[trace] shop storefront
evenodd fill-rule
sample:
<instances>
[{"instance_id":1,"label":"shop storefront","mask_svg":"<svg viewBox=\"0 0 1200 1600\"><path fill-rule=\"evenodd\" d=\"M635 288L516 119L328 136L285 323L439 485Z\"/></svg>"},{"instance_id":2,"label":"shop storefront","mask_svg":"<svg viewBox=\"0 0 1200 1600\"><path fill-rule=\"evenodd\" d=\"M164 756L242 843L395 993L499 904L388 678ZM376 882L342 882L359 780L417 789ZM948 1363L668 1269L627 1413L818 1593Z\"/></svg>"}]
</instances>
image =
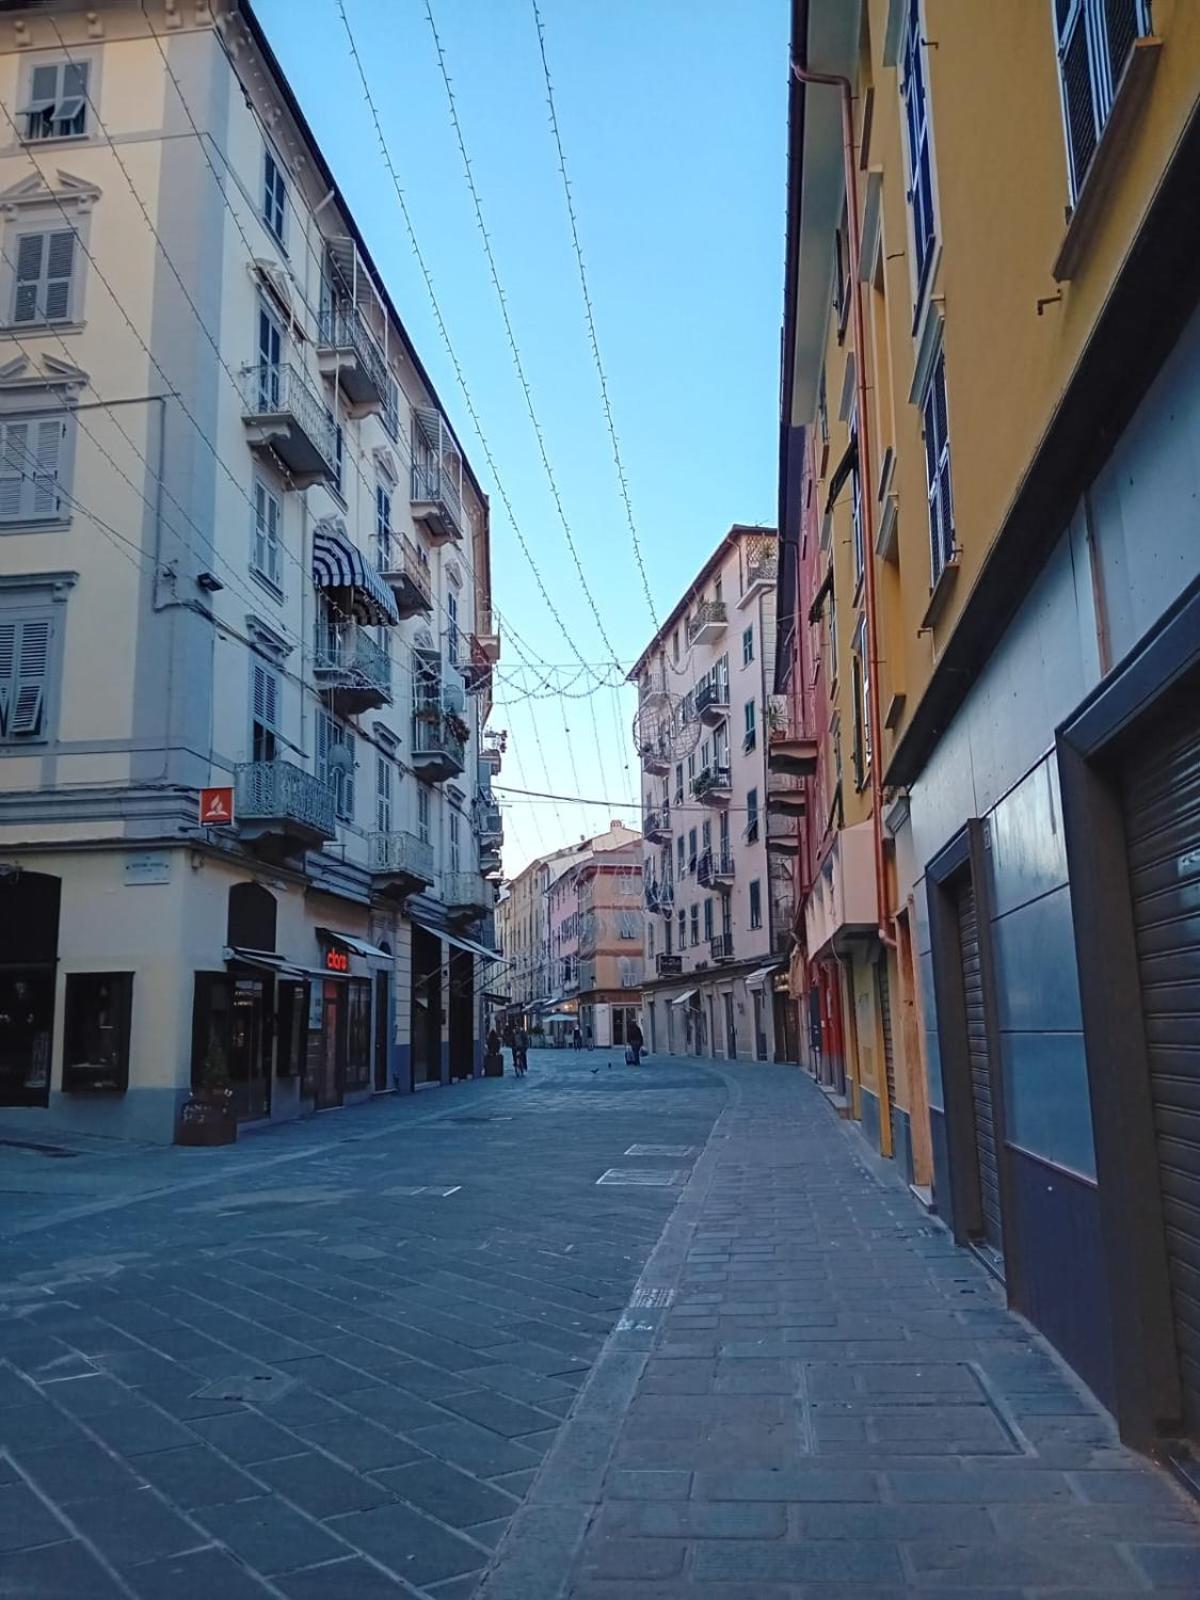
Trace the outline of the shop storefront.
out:
<instances>
[{"instance_id":1,"label":"shop storefront","mask_svg":"<svg viewBox=\"0 0 1200 1600\"><path fill-rule=\"evenodd\" d=\"M41 873L20 872L0 882L0 1106L45 1107L49 1102L52 1041L58 947L61 880Z\"/></svg>"}]
</instances>

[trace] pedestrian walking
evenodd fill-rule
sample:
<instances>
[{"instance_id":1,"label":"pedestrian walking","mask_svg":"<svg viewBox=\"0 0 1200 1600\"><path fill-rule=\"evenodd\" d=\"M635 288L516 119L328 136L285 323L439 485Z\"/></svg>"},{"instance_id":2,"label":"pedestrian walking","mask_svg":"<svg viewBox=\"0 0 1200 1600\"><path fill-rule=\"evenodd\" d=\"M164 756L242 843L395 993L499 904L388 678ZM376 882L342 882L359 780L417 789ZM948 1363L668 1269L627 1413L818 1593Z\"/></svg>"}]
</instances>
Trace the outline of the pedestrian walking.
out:
<instances>
[{"instance_id":1,"label":"pedestrian walking","mask_svg":"<svg viewBox=\"0 0 1200 1600\"><path fill-rule=\"evenodd\" d=\"M635 1066L640 1065L642 1051L644 1044L644 1037L638 1024L635 1020L630 1023L627 1034L627 1043L632 1056L631 1064Z\"/></svg>"},{"instance_id":2,"label":"pedestrian walking","mask_svg":"<svg viewBox=\"0 0 1200 1600\"><path fill-rule=\"evenodd\" d=\"M581 1031L577 1025L573 1031L573 1047L575 1051L581 1051L583 1043Z\"/></svg>"},{"instance_id":3,"label":"pedestrian walking","mask_svg":"<svg viewBox=\"0 0 1200 1600\"><path fill-rule=\"evenodd\" d=\"M528 1065L527 1054L529 1043L529 1036L523 1027L518 1027L514 1036L513 1061L515 1073L522 1077L526 1074Z\"/></svg>"}]
</instances>

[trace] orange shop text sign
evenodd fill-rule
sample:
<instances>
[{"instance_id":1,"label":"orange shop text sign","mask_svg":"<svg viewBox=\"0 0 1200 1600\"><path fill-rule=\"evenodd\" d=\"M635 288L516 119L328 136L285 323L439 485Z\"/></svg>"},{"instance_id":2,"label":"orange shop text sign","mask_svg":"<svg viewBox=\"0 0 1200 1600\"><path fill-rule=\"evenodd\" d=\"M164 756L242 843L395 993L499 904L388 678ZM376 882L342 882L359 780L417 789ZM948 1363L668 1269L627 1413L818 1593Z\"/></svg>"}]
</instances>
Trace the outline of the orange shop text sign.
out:
<instances>
[{"instance_id":1,"label":"orange shop text sign","mask_svg":"<svg viewBox=\"0 0 1200 1600\"><path fill-rule=\"evenodd\" d=\"M332 947L326 950L325 963L326 969L334 972L345 973L349 971L349 955L344 951Z\"/></svg>"},{"instance_id":2,"label":"orange shop text sign","mask_svg":"<svg viewBox=\"0 0 1200 1600\"><path fill-rule=\"evenodd\" d=\"M234 819L234 791L232 787L208 787L200 789L199 820L201 825L231 825Z\"/></svg>"}]
</instances>

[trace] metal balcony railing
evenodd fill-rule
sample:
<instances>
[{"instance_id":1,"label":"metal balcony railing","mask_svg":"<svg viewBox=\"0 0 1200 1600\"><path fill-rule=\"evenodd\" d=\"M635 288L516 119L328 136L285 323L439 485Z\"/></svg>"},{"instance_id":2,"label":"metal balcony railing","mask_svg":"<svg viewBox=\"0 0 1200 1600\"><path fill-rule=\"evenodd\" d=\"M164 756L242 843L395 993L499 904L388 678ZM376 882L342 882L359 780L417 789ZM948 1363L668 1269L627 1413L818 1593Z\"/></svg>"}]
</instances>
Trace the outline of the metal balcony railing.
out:
<instances>
[{"instance_id":1,"label":"metal balcony railing","mask_svg":"<svg viewBox=\"0 0 1200 1600\"><path fill-rule=\"evenodd\" d=\"M387 831L368 834L368 866L372 873L411 877L432 885L435 879L433 845L406 831Z\"/></svg>"},{"instance_id":2,"label":"metal balcony railing","mask_svg":"<svg viewBox=\"0 0 1200 1600\"><path fill-rule=\"evenodd\" d=\"M352 351L381 400L386 391L388 375L384 356L361 314L355 306L344 304L326 305L320 316L319 345L322 349Z\"/></svg>"},{"instance_id":3,"label":"metal balcony railing","mask_svg":"<svg viewBox=\"0 0 1200 1600\"><path fill-rule=\"evenodd\" d=\"M391 662L389 654L361 627L357 626L345 636L318 640L314 654L314 670L325 677L342 679L346 686L376 692L391 699Z\"/></svg>"},{"instance_id":4,"label":"metal balcony railing","mask_svg":"<svg viewBox=\"0 0 1200 1600\"><path fill-rule=\"evenodd\" d=\"M423 715L418 715L413 718L413 756L418 757L445 757L462 769L466 761L465 743L454 730L449 727L444 716L440 714L436 719Z\"/></svg>"},{"instance_id":5,"label":"metal balcony railing","mask_svg":"<svg viewBox=\"0 0 1200 1600\"><path fill-rule=\"evenodd\" d=\"M693 612L688 624L687 634L689 644L703 641L716 636L727 625L727 609L724 601L706 600L699 603Z\"/></svg>"},{"instance_id":6,"label":"metal balcony railing","mask_svg":"<svg viewBox=\"0 0 1200 1600\"><path fill-rule=\"evenodd\" d=\"M731 772L728 765L714 765L706 766L692 781L692 794L698 798L710 793L728 790L731 786Z\"/></svg>"},{"instance_id":7,"label":"metal balcony railing","mask_svg":"<svg viewBox=\"0 0 1200 1600\"><path fill-rule=\"evenodd\" d=\"M731 853L718 850L710 850L701 853L698 859L696 873L698 883L703 887L712 885L733 879L735 872L734 859Z\"/></svg>"},{"instance_id":8,"label":"metal balcony railing","mask_svg":"<svg viewBox=\"0 0 1200 1600\"><path fill-rule=\"evenodd\" d=\"M700 684L695 691L695 707L697 714L703 715L706 711L711 714L718 710L725 711L729 708L729 690L726 682L710 679Z\"/></svg>"},{"instance_id":9,"label":"metal balcony railing","mask_svg":"<svg viewBox=\"0 0 1200 1600\"><path fill-rule=\"evenodd\" d=\"M713 937L710 941L710 951L711 959L715 961L731 959L733 955L733 937L731 933L723 933Z\"/></svg>"},{"instance_id":10,"label":"metal balcony railing","mask_svg":"<svg viewBox=\"0 0 1200 1600\"><path fill-rule=\"evenodd\" d=\"M437 507L442 516L450 525L449 531L453 537L461 539L464 528L464 517L460 491L458 486L445 468L434 462L426 463L418 461L413 464L411 480L411 500L414 505Z\"/></svg>"},{"instance_id":11,"label":"metal balcony railing","mask_svg":"<svg viewBox=\"0 0 1200 1600\"><path fill-rule=\"evenodd\" d=\"M681 955L659 953L655 959L657 976L662 977L682 975L682 959Z\"/></svg>"},{"instance_id":12,"label":"metal balcony railing","mask_svg":"<svg viewBox=\"0 0 1200 1600\"><path fill-rule=\"evenodd\" d=\"M409 610L417 609L432 610L432 592L430 566L427 558L423 559L418 550L408 538L396 530L392 530L379 538L377 551L379 571L382 577L394 586L405 581L413 590L414 605Z\"/></svg>"},{"instance_id":13,"label":"metal balcony railing","mask_svg":"<svg viewBox=\"0 0 1200 1600\"><path fill-rule=\"evenodd\" d=\"M493 802L481 800L476 803L475 814L475 828L481 843L492 841L499 841L503 839L503 822L501 808Z\"/></svg>"},{"instance_id":14,"label":"metal balcony railing","mask_svg":"<svg viewBox=\"0 0 1200 1600\"><path fill-rule=\"evenodd\" d=\"M235 769L235 816L238 820L294 822L330 840L336 836L335 799L333 788L315 775L284 759L246 763Z\"/></svg>"},{"instance_id":15,"label":"metal balcony railing","mask_svg":"<svg viewBox=\"0 0 1200 1600\"><path fill-rule=\"evenodd\" d=\"M643 828L643 835L647 838L662 837L670 832L670 807L665 804L661 807L647 809L644 815Z\"/></svg>"},{"instance_id":16,"label":"metal balcony railing","mask_svg":"<svg viewBox=\"0 0 1200 1600\"><path fill-rule=\"evenodd\" d=\"M748 554L746 564L746 589L762 583L773 585L776 581L778 568L777 563L777 550L773 547L754 549Z\"/></svg>"},{"instance_id":17,"label":"metal balcony railing","mask_svg":"<svg viewBox=\"0 0 1200 1600\"><path fill-rule=\"evenodd\" d=\"M332 415L321 397L300 371L287 363L262 363L247 368L243 377L244 416L249 420L283 418L291 418L322 460L329 476L337 477L336 426ZM287 458L287 444L274 446Z\"/></svg>"}]
</instances>

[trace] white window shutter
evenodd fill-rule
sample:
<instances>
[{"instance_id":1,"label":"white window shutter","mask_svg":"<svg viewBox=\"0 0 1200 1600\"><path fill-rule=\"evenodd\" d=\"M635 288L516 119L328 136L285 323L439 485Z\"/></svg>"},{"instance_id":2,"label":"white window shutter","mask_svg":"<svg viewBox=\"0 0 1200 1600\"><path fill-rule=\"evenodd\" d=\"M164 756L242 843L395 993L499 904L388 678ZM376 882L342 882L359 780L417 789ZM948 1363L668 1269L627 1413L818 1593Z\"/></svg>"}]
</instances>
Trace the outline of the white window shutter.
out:
<instances>
[{"instance_id":1,"label":"white window shutter","mask_svg":"<svg viewBox=\"0 0 1200 1600\"><path fill-rule=\"evenodd\" d=\"M39 295L47 235L43 233L23 234L18 241L16 271L16 282L13 318L14 324L31 324L40 320Z\"/></svg>"}]
</instances>

